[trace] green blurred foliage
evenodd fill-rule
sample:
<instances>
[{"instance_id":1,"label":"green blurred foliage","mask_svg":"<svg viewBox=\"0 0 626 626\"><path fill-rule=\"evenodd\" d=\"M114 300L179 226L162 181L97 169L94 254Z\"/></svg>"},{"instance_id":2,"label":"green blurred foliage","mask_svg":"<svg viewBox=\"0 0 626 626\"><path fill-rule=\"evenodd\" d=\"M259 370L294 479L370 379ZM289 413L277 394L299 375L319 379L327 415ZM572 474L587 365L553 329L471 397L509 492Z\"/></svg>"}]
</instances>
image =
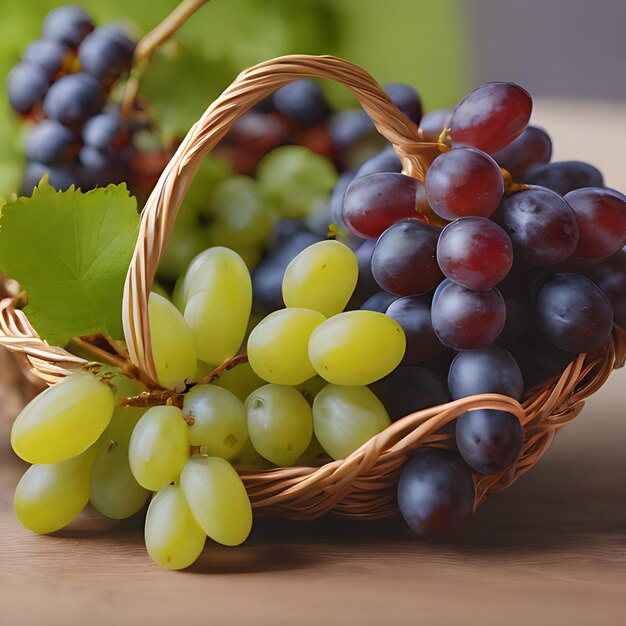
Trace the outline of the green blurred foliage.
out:
<instances>
[{"instance_id":1,"label":"green blurred foliage","mask_svg":"<svg viewBox=\"0 0 626 626\"><path fill-rule=\"evenodd\" d=\"M243 68L275 56L293 53L334 54L345 57L364 67L380 82L403 81L415 85L421 93L428 109L455 103L465 88L465 63L460 0L212 0L181 29L175 40L165 45L153 59L144 76L140 93L150 101L165 138L184 134L210 103ZM1 0L2 16L0 23L0 79L2 83L28 43L40 36L41 22L48 11L64 2L57 0ZM114 22L125 25L131 34L138 37L150 30L175 7L177 0L72 0L84 7L99 25ZM6 97L0 97L0 194L5 196L17 190L22 168L20 124L9 108ZM352 106L354 101L345 89L327 85L329 96L337 106Z\"/></svg>"}]
</instances>

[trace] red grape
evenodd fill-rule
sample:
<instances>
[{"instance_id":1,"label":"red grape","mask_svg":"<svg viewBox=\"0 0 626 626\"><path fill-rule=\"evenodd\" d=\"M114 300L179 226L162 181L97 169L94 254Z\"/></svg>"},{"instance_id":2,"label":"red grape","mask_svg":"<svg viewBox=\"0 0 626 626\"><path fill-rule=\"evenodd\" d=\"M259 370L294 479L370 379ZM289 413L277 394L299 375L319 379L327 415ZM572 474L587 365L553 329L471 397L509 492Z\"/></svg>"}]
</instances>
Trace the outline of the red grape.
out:
<instances>
[{"instance_id":1,"label":"red grape","mask_svg":"<svg viewBox=\"0 0 626 626\"><path fill-rule=\"evenodd\" d=\"M532 109L532 100L529 94L521 87L513 83L503 82L491 82L481 86L469 94L456 106L450 123L452 146L473 146L491 154L502 150L520 135L528 123Z\"/></svg>"},{"instance_id":2,"label":"red grape","mask_svg":"<svg viewBox=\"0 0 626 626\"><path fill-rule=\"evenodd\" d=\"M534 126L528 126L517 139L500 151L493 155L494 160L511 174L515 180L520 180L532 168L549 162L552 154L552 142L548 134L541 128Z\"/></svg>"},{"instance_id":3,"label":"red grape","mask_svg":"<svg viewBox=\"0 0 626 626\"><path fill-rule=\"evenodd\" d=\"M432 320L433 328L442 343L447 346L459 351L476 349L489 346L497 339L504 327L506 316L506 308L503 298L496 288L480 292L469 290L446 279L437 289L433 297L432 312Z\"/></svg>"},{"instance_id":4,"label":"red grape","mask_svg":"<svg viewBox=\"0 0 626 626\"><path fill-rule=\"evenodd\" d=\"M575 214L579 229L580 237L574 255L578 257L589 258L599 258L611 255L621 249L626 243L626 196L614 190L599 188L581 188L568 193L565 198Z\"/></svg>"},{"instance_id":5,"label":"red grape","mask_svg":"<svg viewBox=\"0 0 626 626\"><path fill-rule=\"evenodd\" d=\"M480 217L466 217L455 221L446 226L440 236L437 249L437 261L444 274L452 281L469 289L478 290L490 289L502 281L511 269L513 258L512 244L508 235L498 225L486 218Z\"/></svg>"},{"instance_id":6,"label":"red grape","mask_svg":"<svg viewBox=\"0 0 626 626\"><path fill-rule=\"evenodd\" d=\"M442 281L444 277L436 261L436 247L441 228L412 220L403 220L393 225L382 234L377 243L372 256L372 272L376 281L384 291L401 296L421 295L431 291Z\"/></svg>"},{"instance_id":7,"label":"red grape","mask_svg":"<svg viewBox=\"0 0 626 626\"><path fill-rule=\"evenodd\" d=\"M459 148L443 153L434 160L428 171L425 182L427 196L430 205L436 214L448 220L453 220L459 217L472 216L488 217L496 210L504 191L504 183L500 169L496 162L486 154L475 148Z\"/></svg>"},{"instance_id":8,"label":"red grape","mask_svg":"<svg viewBox=\"0 0 626 626\"><path fill-rule=\"evenodd\" d=\"M602 174L597 168L587 163L578 161L560 161L532 167L524 176L522 182L547 188L552 190L562 195L579 188L590 187L604 187L604 180Z\"/></svg>"},{"instance_id":9,"label":"red grape","mask_svg":"<svg viewBox=\"0 0 626 626\"><path fill-rule=\"evenodd\" d=\"M397 173L386 172L362 176L352 181L345 193L342 216L344 222L350 231L360 237L379 237L385 230L396 222L402 219L424 217L416 210L416 195L421 184L417 179Z\"/></svg>"}]
</instances>

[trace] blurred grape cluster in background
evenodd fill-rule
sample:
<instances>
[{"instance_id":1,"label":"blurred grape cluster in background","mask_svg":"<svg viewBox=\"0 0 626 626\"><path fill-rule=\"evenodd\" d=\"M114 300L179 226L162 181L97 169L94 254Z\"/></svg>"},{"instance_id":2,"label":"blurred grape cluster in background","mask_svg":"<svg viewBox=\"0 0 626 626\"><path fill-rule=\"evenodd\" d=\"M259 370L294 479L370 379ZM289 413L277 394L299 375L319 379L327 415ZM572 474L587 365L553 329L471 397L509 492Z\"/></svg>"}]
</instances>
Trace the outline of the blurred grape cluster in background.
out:
<instances>
[{"instance_id":1,"label":"blurred grape cluster in background","mask_svg":"<svg viewBox=\"0 0 626 626\"><path fill-rule=\"evenodd\" d=\"M363 0L214 0L199 11L180 31L174 40L163 46L152 60L142 82L141 95L149 100L165 144L173 137L184 135L212 100L246 67L274 56L295 53L334 54L345 57L368 69L379 82L399 81L411 83L418 88L428 109L456 102L466 88L466 78L462 21L457 0L395 0L391 3ZM28 44L39 37L42 19L51 9L64 3L59 0L29 0L25 2L3 2L3 18L0 22L0 78L2 84ZM115 23L121 25L136 39L153 28L178 4L177 0L150 2L146 0L74 0L73 4L82 5L97 24ZM19 189L24 163L20 123L4 96L0 100L0 196L7 196ZM339 108L355 104L350 94L343 88L328 84L323 86L333 104ZM444 32L446 43L441 45Z\"/></svg>"}]
</instances>

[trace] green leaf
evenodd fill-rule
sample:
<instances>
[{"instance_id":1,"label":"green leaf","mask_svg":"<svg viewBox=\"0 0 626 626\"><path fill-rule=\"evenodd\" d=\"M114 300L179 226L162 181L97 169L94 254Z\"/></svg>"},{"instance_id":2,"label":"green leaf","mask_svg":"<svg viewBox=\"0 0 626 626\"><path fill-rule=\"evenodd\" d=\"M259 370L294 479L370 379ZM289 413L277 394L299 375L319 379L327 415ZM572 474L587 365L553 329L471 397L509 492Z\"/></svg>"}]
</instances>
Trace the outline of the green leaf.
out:
<instances>
[{"instance_id":1,"label":"green leaf","mask_svg":"<svg viewBox=\"0 0 626 626\"><path fill-rule=\"evenodd\" d=\"M38 333L51 344L64 345L73 337L98 333L105 333L116 339L122 338L121 309L124 282L138 233L139 221L135 198L131 197L125 185L112 186L83 193L72 188L65 192L57 192L44 180L29 198L21 198L6 204L0 211L0 271L18 281L29 297L25 311Z\"/></svg>"}]
</instances>

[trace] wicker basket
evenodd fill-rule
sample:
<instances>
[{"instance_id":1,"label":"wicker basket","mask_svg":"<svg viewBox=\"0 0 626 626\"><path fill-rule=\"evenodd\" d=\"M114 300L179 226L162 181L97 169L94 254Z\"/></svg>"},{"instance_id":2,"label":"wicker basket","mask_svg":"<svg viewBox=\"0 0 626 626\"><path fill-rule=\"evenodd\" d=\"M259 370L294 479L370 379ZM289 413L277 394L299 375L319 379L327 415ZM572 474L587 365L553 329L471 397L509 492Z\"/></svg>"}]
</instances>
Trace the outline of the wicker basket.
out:
<instances>
[{"instance_id":1,"label":"wicker basket","mask_svg":"<svg viewBox=\"0 0 626 626\"><path fill-rule=\"evenodd\" d=\"M556 431L574 418L582 409L585 399L601 387L615 367L622 366L626 355L626 333L616 326L611 338L594 354L577 356L560 377L533 391L521 405L511 398L493 394L469 397L414 413L394 423L347 458L316 467L288 467L253 473L241 473L255 512L261 514L279 514L294 518L311 519L331 511L351 517L383 517L397 512L396 487L399 473L405 461L420 445L451 447L451 436L439 431L448 423L470 409L499 409L515 414L523 425L525 436L522 453L514 466L499 474L489 476L475 475L476 506L490 493L503 489L532 467L551 444ZM353 91L381 134L393 144L402 161L405 173L423 181L428 165L439 152L439 145L424 142L419 129L399 111L371 76L359 67L335 57L295 55L267 61L244 71L212 105L192 128L161 176L143 211L139 237L126 281L122 314L128 357L145 383L153 389L158 388L149 337L148 298L156 271L171 234L178 211L200 162L221 140L235 121L255 104L283 85L302 77L326 78L339 82ZM0 344L26 357L36 376L51 384L84 365L85 361L40 339L12 298L0 302ZM125 355L124 349L117 349L118 355Z\"/></svg>"}]
</instances>

